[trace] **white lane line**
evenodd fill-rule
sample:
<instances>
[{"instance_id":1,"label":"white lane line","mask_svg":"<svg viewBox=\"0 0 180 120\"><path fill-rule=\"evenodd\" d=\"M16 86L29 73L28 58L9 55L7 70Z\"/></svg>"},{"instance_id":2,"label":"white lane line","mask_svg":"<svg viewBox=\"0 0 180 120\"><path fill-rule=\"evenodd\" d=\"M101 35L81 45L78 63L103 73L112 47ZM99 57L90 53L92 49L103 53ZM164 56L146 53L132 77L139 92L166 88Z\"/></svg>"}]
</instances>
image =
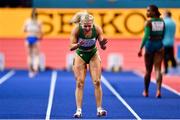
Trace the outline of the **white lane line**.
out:
<instances>
[{"instance_id":1,"label":"white lane line","mask_svg":"<svg viewBox=\"0 0 180 120\"><path fill-rule=\"evenodd\" d=\"M0 84L1 84L7 80L15 74L15 72L16 71L12 70L10 71L1 78L0 79Z\"/></svg>"},{"instance_id":2,"label":"white lane line","mask_svg":"<svg viewBox=\"0 0 180 120\"><path fill-rule=\"evenodd\" d=\"M163 87L171 92L172 92L177 95L180 96L180 93L174 89L164 84L162 84L162 88ZM137 71L133 71L135 74L143 78L145 76L143 74ZM156 84L156 82L155 78L152 78L151 81L152 82Z\"/></svg>"},{"instance_id":3,"label":"white lane line","mask_svg":"<svg viewBox=\"0 0 180 120\"><path fill-rule=\"evenodd\" d=\"M48 107L47 106L46 118L44 119L49 120L50 119L51 111L53 100L55 88L55 86L57 78L57 72L55 71L52 72L51 82L49 94Z\"/></svg>"},{"instance_id":4,"label":"white lane line","mask_svg":"<svg viewBox=\"0 0 180 120\"><path fill-rule=\"evenodd\" d=\"M101 80L104 85L116 96L119 101L123 103L126 108L134 115L137 120L142 120L137 114L127 103L120 95L112 86L106 79L104 76L101 76Z\"/></svg>"}]
</instances>

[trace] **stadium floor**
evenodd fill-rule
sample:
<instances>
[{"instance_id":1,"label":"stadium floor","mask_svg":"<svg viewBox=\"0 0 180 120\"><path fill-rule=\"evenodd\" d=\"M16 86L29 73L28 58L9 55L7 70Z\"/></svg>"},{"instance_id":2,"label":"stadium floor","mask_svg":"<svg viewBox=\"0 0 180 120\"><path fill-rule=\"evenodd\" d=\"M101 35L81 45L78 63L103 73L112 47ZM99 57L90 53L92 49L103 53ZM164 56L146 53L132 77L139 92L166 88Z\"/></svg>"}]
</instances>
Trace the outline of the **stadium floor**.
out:
<instances>
[{"instance_id":1,"label":"stadium floor","mask_svg":"<svg viewBox=\"0 0 180 120\"><path fill-rule=\"evenodd\" d=\"M72 72L57 70L49 70L42 72L38 74L33 78L29 78L27 70L5 70L0 73L0 119L71 119L76 109L75 104L75 98L74 94L75 88L75 83L74 76ZM144 98L142 95L143 85L143 79L142 75L134 71L124 71L115 73L111 72L105 72L105 70L102 74L103 103L103 107L108 110L108 115L101 119L180 119L180 96L179 91L173 92L173 88L169 89L164 85L162 89L162 98L158 100L155 96L156 89L156 85L151 81L150 88L150 94L148 98ZM84 91L83 108L83 119L99 119L96 115L96 110L94 94L94 90L90 76L89 72L86 78ZM179 81L180 79L176 79Z\"/></svg>"}]
</instances>

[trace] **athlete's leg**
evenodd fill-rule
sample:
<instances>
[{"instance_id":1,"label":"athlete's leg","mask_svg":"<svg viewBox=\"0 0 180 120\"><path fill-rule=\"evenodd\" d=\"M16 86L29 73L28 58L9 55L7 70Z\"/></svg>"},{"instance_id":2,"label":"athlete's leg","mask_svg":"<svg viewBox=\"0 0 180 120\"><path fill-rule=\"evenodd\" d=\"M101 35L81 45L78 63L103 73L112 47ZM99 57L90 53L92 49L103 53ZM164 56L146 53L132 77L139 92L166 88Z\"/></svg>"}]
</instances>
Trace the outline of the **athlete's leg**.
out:
<instances>
[{"instance_id":1,"label":"athlete's leg","mask_svg":"<svg viewBox=\"0 0 180 120\"><path fill-rule=\"evenodd\" d=\"M33 50L33 68L35 72L37 72L39 68L40 62L40 57L39 53L40 55L39 48L39 42L38 42L34 44L32 50L33 48L32 52Z\"/></svg>"},{"instance_id":2,"label":"athlete's leg","mask_svg":"<svg viewBox=\"0 0 180 120\"><path fill-rule=\"evenodd\" d=\"M76 92L75 90L76 104L77 110L75 114L74 113L74 117L78 118L81 117L82 100L83 96L84 83L86 75L87 68L85 62L76 54L74 61L74 63L73 67L74 73L76 80Z\"/></svg>"},{"instance_id":3,"label":"athlete's leg","mask_svg":"<svg viewBox=\"0 0 180 120\"><path fill-rule=\"evenodd\" d=\"M102 109L102 95L101 80L100 82L101 78L101 62L98 52L91 58L89 65L91 75L95 89L96 104L97 106L97 115L100 116L104 116L108 113L106 111Z\"/></svg>"},{"instance_id":4,"label":"athlete's leg","mask_svg":"<svg viewBox=\"0 0 180 120\"><path fill-rule=\"evenodd\" d=\"M176 67L177 65L176 58L175 60L174 53L174 47L170 47L170 59L172 63L172 67Z\"/></svg>"},{"instance_id":5,"label":"athlete's leg","mask_svg":"<svg viewBox=\"0 0 180 120\"><path fill-rule=\"evenodd\" d=\"M169 51L168 47L164 47L164 73L167 74L168 72L168 67L169 55Z\"/></svg>"},{"instance_id":6,"label":"athlete's leg","mask_svg":"<svg viewBox=\"0 0 180 120\"><path fill-rule=\"evenodd\" d=\"M160 98L161 96L161 91L162 77L161 68L161 64L163 60L164 51L162 48L161 50L155 53L154 62L155 72L156 76L157 88L156 97Z\"/></svg>"},{"instance_id":7,"label":"athlete's leg","mask_svg":"<svg viewBox=\"0 0 180 120\"><path fill-rule=\"evenodd\" d=\"M27 57L28 69L29 71L33 71L33 66L32 68L33 64L33 49L31 45L27 44L26 43L27 49Z\"/></svg>"},{"instance_id":8,"label":"athlete's leg","mask_svg":"<svg viewBox=\"0 0 180 120\"><path fill-rule=\"evenodd\" d=\"M96 53L91 59L89 64L90 72L93 82L95 89L95 94L97 107L101 107L102 103L102 90L100 81L101 77L101 63L99 55Z\"/></svg>"},{"instance_id":9,"label":"athlete's leg","mask_svg":"<svg viewBox=\"0 0 180 120\"><path fill-rule=\"evenodd\" d=\"M33 45L32 45L28 43L26 43L27 51L27 59L29 74L28 72L29 76L29 77L33 77L35 74L34 75L33 62Z\"/></svg>"},{"instance_id":10,"label":"athlete's leg","mask_svg":"<svg viewBox=\"0 0 180 120\"><path fill-rule=\"evenodd\" d=\"M149 87L151 76L153 65L153 59L154 55L151 53L147 53L146 51L144 59L145 61L146 72L144 78L144 88L143 95L146 97L148 97Z\"/></svg>"}]
</instances>

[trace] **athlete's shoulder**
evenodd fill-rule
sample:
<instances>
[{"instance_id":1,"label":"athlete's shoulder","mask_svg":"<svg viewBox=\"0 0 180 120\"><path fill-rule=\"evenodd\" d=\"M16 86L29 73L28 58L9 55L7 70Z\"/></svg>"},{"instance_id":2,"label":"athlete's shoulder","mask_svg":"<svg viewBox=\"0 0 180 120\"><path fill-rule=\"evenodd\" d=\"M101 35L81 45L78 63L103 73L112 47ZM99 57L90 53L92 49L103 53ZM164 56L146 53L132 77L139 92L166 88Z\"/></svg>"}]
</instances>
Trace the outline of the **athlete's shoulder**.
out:
<instances>
[{"instance_id":1,"label":"athlete's shoulder","mask_svg":"<svg viewBox=\"0 0 180 120\"><path fill-rule=\"evenodd\" d=\"M26 25L27 24L31 22L31 19L29 18L25 20Z\"/></svg>"},{"instance_id":2,"label":"athlete's shoulder","mask_svg":"<svg viewBox=\"0 0 180 120\"><path fill-rule=\"evenodd\" d=\"M99 25L95 24L94 23L95 30L98 32L102 32L102 29Z\"/></svg>"},{"instance_id":3,"label":"athlete's shoulder","mask_svg":"<svg viewBox=\"0 0 180 120\"><path fill-rule=\"evenodd\" d=\"M159 19L160 21L164 21L164 20L161 16Z\"/></svg>"},{"instance_id":4,"label":"athlete's shoulder","mask_svg":"<svg viewBox=\"0 0 180 120\"><path fill-rule=\"evenodd\" d=\"M77 35L79 33L79 29L80 29L79 25L75 25L74 28L73 28L71 33L74 35Z\"/></svg>"},{"instance_id":5,"label":"athlete's shoulder","mask_svg":"<svg viewBox=\"0 0 180 120\"><path fill-rule=\"evenodd\" d=\"M148 19L145 23L145 27L150 27L151 25L152 20L150 19Z\"/></svg>"},{"instance_id":6,"label":"athlete's shoulder","mask_svg":"<svg viewBox=\"0 0 180 120\"><path fill-rule=\"evenodd\" d=\"M95 24L93 24L96 29L101 29L101 27L99 25Z\"/></svg>"},{"instance_id":7,"label":"athlete's shoulder","mask_svg":"<svg viewBox=\"0 0 180 120\"><path fill-rule=\"evenodd\" d=\"M41 20L37 20L38 25L42 25L42 21Z\"/></svg>"}]
</instances>

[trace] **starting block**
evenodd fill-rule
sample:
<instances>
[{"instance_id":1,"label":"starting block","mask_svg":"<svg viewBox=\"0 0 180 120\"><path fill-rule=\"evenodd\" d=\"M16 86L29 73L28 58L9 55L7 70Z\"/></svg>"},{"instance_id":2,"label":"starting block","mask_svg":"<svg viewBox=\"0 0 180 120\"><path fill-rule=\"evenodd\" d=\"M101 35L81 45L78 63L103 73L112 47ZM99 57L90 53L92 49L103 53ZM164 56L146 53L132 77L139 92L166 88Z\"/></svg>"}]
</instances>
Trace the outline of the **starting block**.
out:
<instances>
[{"instance_id":1,"label":"starting block","mask_svg":"<svg viewBox=\"0 0 180 120\"><path fill-rule=\"evenodd\" d=\"M118 53L110 53L108 56L108 60L107 61L108 63L107 66L108 64L107 69L109 71L117 72L122 70L123 62L123 58L122 54Z\"/></svg>"},{"instance_id":2,"label":"starting block","mask_svg":"<svg viewBox=\"0 0 180 120\"><path fill-rule=\"evenodd\" d=\"M0 71L3 71L5 68L5 57L3 53L0 53Z\"/></svg>"},{"instance_id":3,"label":"starting block","mask_svg":"<svg viewBox=\"0 0 180 120\"><path fill-rule=\"evenodd\" d=\"M40 60L39 67L40 71L45 71L46 67L46 61L45 54L44 53L40 53L39 62Z\"/></svg>"},{"instance_id":4,"label":"starting block","mask_svg":"<svg viewBox=\"0 0 180 120\"><path fill-rule=\"evenodd\" d=\"M66 56L66 70L68 71L72 71L73 66L73 62L75 55L74 53L68 53Z\"/></svg>"}]
</instances>

